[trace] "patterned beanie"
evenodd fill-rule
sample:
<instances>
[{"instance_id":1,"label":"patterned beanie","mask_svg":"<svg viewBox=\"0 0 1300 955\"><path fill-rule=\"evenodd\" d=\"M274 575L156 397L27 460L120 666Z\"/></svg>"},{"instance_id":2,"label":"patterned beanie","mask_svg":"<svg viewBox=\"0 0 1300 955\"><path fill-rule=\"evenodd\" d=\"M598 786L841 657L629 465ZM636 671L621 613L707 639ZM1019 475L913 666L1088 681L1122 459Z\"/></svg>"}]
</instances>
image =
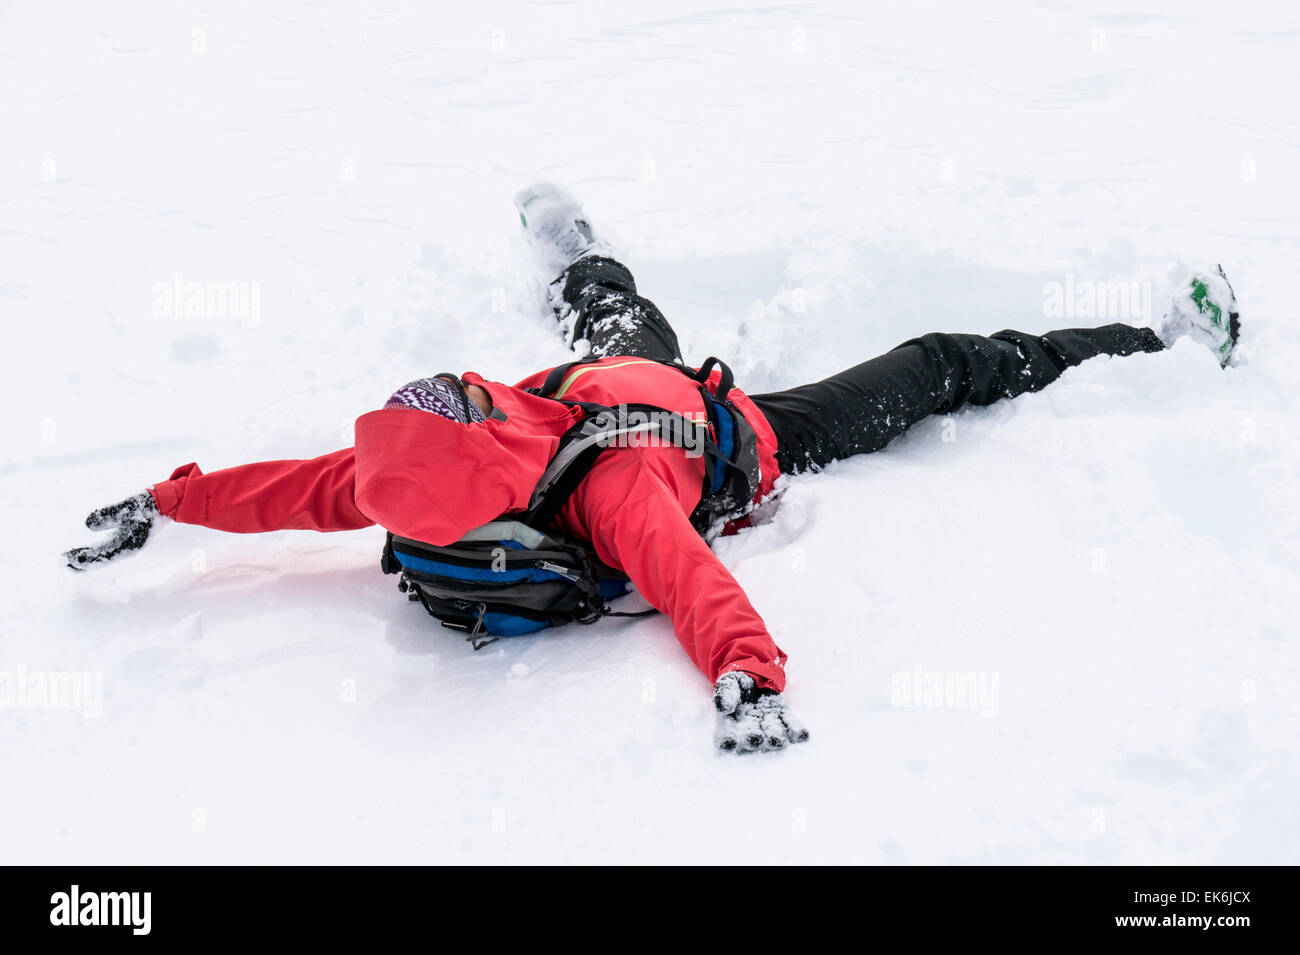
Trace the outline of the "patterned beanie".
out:
<instances>
[{"instance_id":1,"label":"patterned beanie","mask_svg":"<svg viewBox=\"0 0 1300 955\"><path fill-rule=\"evenodd\" d=\"M467 399L456 385L442 377L431 377L410 382L399 389L388 399L383 408L407 408L430 412L463 424L485 421L486 416L476 403ZM466 414L466 405L468 405L468 418Z\"/></svg>"}]
</instances>

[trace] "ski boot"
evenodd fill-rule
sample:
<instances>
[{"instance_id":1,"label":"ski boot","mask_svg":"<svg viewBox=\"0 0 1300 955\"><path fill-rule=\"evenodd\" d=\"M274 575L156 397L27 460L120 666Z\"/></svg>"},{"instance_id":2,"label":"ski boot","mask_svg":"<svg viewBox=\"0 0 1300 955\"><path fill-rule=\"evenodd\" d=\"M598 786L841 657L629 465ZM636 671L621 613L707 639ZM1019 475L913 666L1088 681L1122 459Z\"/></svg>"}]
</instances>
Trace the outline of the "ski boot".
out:
<instances>
[{"instance_id":1,"label":"ski boot","mask_svg":"<svg viewBox=\"0 0 1300 955\"><path fill-rule=\"evenodd\" d=\"M1215 272L1197 271L1175 291L1171 310L1164 318L1157 335L1167 348L1186 334L1215 352L1221 366L1226 366L1238 341L1240 324L1235 295L1221 266Z\"/></svg>"},{"instance_id":2,"label":"ski boot","mask_svg":"<svg viewBox=\"0 0 1300 955\"><path fill-rule=\"evenodd\" d=\"M609 247L596 237L576 198L558 185L542 182L519 191L514 200L523 227L535 250L546 266L553 273L561 272L576 260L594 254L609 254Z\"/></svg>"}]
</instances>

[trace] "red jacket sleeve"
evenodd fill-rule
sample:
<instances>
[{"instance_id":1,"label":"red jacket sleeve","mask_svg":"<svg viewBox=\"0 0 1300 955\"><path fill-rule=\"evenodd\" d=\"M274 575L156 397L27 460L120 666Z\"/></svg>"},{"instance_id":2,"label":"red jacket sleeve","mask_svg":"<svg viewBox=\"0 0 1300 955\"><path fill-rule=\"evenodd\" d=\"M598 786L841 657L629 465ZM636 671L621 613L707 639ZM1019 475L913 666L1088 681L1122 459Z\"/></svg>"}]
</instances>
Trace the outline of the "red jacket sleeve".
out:
<instances>
[{"instance_id":1,"label":"red jacket sleeve","mask_svg":"<svg viewBox=\"0 0 1300 955\"><path fill-rule=\"evenodd\" d=\"M339 531L366 527L375 523L358 509L354 499L355 473L353 450L349 448L313 459L263 462L228 468L205 475L194 462L177 468L169 480L149 488L161 513L183 523L195 524L231 532L248 533L288 529Z\"/></svg>"},{"instance_id":2,"label":"red jacket sleeve","mask_svg":"<svg viewBox=\"0 0 1300 955\"><path fill-rule=\"evenodd\" d=\"M711 682L724 672L739 670L753 675L760 685L780 691L784 690L786 655L779 649L742 588L689 522L677 496L659 476L643 466L590 474L582 487L585 515L599 559L624 571L651 605L671 618L677 638L693 661ZM630 472L634 475L630 488L626 482Z\"/></svg>"}]
</instances>

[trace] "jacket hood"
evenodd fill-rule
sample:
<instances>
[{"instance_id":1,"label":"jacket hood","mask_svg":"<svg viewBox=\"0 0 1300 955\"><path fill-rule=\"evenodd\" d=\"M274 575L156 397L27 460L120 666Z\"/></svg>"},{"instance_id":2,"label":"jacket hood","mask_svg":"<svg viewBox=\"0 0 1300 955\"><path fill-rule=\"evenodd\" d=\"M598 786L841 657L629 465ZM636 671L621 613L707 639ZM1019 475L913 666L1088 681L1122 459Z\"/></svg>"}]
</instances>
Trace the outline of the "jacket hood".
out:
<instances>
[{"instance_id":1,"label":"jacket hood","mask_svg":"<svg viewBox=\"0 0 1300 955\"><path fill-rule=\"evenodd\" d=\"M559 441L581 412L556 402L467 373L464 381L482 386L492 396L494 411L486 422L463 424L417 409L390 408L367 413L355 421L355 499L359 509L393 534L445 546L502 514L526 508L533 489L558 447Z\"/></svg>"}]
</instances>

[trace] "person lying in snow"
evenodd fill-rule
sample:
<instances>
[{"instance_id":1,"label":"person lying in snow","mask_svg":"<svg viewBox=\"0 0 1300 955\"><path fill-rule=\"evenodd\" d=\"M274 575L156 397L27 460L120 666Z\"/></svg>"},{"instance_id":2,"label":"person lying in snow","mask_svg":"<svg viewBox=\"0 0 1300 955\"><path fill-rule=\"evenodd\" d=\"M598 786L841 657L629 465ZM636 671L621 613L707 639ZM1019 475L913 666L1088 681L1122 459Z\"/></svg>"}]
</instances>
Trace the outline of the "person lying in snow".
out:
<instances>
[{"instance_id":1,"label":"person lying in snow","mask_svg":"<svg viewBox=\"0 0 1300 955\"><path fill-rule=\"evenodd\" d=\"M80 570L140 549L163 518L238 533L294 529L341 531L380 525L401 538L447 546L500 516L523 513L562 440L582 415L582 403L603 407L651 405L699 422L709 396L721 392L722 370L690 378L672 326L651 301L639 295L631 273L594 234L577 201L557 187L541 183L515 197L525 231L555 275L553 303L570 345L587 342L587 359L538 373L511 387L470 373L417 380L398 389L383 407L356 419L354 446L313 459L255 463L205 474L192 462L144 492L89 514L87 528L111 532L102 542L65 553L68 566ZM1187 334L1211 347L1225 366L1238 339L1238 318L1234 293L1221 269L1193 276L1180 289L1159 331L1120 324L1035 335L1009 330L990 336L930 333L820 382L766 394L748 395L733 387L725 396L751 430L758 471L749 506L769 495L778 476L818 470L831 462L880 449L921 419L1040 390L1072 366L1094 356L1158 351ZM698 517L710 473L707 457L661 442L601 453L553 518L558 531L589 546L602 566L624 573L650 605L669 616L682 647L714 686L718 748L739 751L774 749L809 738L784 701L786 657L736 580L711 552Z\"/></svg>"}]
</instances>

